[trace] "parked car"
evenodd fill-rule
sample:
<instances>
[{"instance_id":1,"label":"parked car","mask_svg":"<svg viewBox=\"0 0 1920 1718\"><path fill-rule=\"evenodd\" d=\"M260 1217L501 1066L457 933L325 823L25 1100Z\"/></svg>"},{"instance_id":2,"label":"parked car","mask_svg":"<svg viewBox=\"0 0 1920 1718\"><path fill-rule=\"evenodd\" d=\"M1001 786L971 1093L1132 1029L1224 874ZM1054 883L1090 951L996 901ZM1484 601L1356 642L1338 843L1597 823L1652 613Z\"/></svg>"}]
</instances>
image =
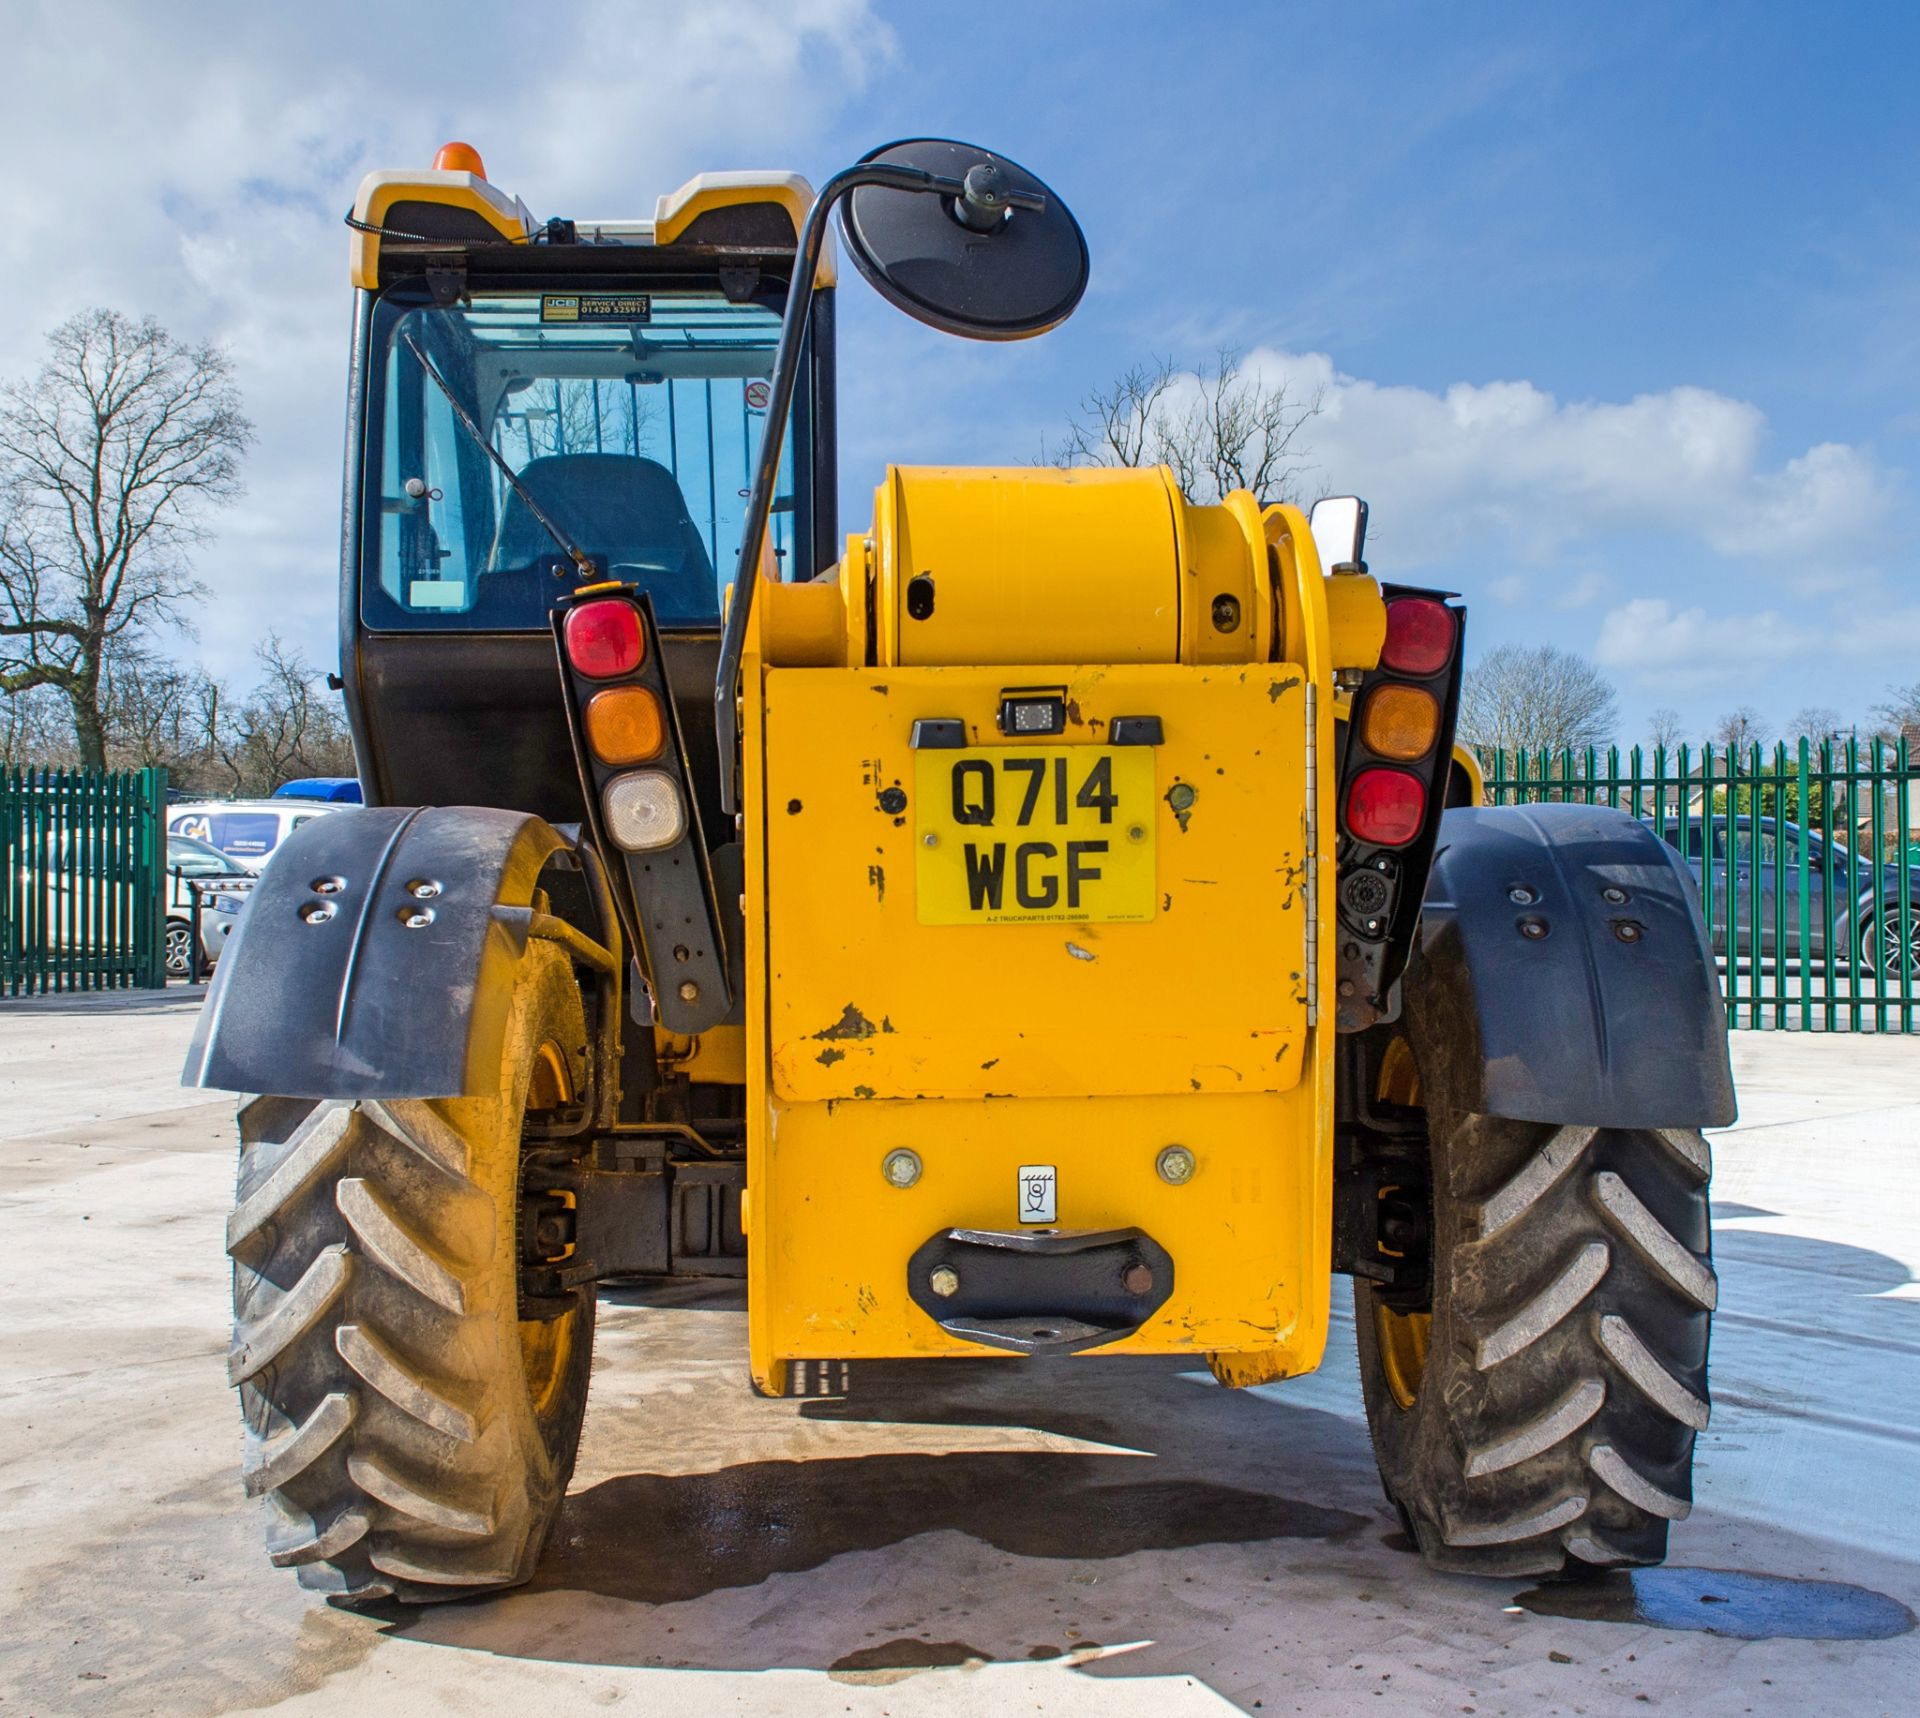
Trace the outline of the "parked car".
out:
<instances>
[{"instance_id":1,"label":"parked car","mask_svg":"<svg viewBox=\"0 0 1920 1718\"><path fill-rule=\"evenodd\" d=\"M306 821L345 808L337 803L290 798L224 801L196 801L167 808L166 820L169 833L189 836L210 844L257 874L286 835Z\"/></svg>"},{"instance_id":2,"label":"parked car","mask_svg":"<svg viewBox=\"0 0 1920 1718\"><path fill-rule=\"evenodd\" d=\"M205 966L215 965L258 876L255 872L210 844L187 835L169 833L167 848L167 913L165 931L165 965L169 978L192 977L194 895L200 895L200 944Z\"/></svg>"},{"instance_id":3,"label":"parked car","mask_svg":"<svg viewBox=\"0 0 1920 1718\"><path fill-rule=\"evenodd\" d=\"M1903 965L1920 980L1920 865L1877 864L1840 843L1780 819L1742 815L1732 819L1732 852L1728 850L1729 818L1722 814L1711 819L1711 852L1699 816L1669 821L1659 833L1685 857L1696 882L1705 892L1711 867L1713 948L1724 955L1730 923L1739 950L1824 958L1831 947L1836 964L1858 961L1863 969L1897 978ZM1804 946L1801 926L1803 850L1806 887ZM1908 910L1903 924L1900 883L1905 870Z\"/></svg>"}]
</instances>

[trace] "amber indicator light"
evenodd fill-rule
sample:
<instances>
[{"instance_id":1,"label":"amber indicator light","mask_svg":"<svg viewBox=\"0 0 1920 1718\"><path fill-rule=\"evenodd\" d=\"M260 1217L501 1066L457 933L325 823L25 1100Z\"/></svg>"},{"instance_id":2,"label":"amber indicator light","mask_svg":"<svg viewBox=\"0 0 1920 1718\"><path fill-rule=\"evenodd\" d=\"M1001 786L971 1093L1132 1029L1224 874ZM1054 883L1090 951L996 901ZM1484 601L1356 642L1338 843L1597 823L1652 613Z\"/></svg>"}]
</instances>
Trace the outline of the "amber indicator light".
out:
<instances>
[{"instance_id":1,"label":"amber indicator light","mask_svg":"<svg viewBox=\"0 0 1920 1718\"><path fill-rule=\"evenodd\" d=\"M1397 684L1378 685L1368 696L1363 707L1360 730L1363 743L1378 756L1408 762L1423 758L1432 748L1440 726L1440 710L1436 698L1424 688Z\"/></svg>"},{"instance_id":2,"label":"amber indicator light","mask_svg":"<svg viewBox=\"0 0 1920 1718\"><path fill-rule=\"evenodd\" d=\"M588 742L595 756L604 764L617 767L649 762L660 754L665 742L665 725L660 702L649 688L636 686L608 688L593 695L586 706L585 725Z\"/></svg>"}]
</instances>

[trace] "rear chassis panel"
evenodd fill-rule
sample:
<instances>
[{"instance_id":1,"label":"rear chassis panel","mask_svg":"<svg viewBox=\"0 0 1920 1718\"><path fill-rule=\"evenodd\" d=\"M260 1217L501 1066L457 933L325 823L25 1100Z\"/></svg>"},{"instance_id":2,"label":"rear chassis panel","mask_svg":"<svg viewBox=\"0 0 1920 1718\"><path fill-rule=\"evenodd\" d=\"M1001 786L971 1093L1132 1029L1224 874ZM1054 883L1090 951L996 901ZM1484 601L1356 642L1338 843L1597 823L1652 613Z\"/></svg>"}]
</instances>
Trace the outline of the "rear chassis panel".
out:
<instances>
[{"instance_id":1,"label":"rear chassis panel","mask_svg":"<svg viewBox=\"0 0 1920 1718\"><path fill-rule=\"evenodd\" d=\"M789 1360L993 1353L944 1331L911 1297L907 1261L947 1229L1018 1230L1017 1169L1054 1165L1062 1230L1140 1229L1172 1257L1174 1292L1135 1330L1093 1352L1210 1354L1238 1382L1310 1371L1322 1357L1327 1320L1331 1152L1330 1059L1308 1023L1304 825L1307 698L1297 667L1266 663L1209 667L770 670L748 706L749 831L748 1182L749 1321L755 1381L778 1391ZM915 717L962 717L976 746L998 743L990 715L1003 685L1063 683L1076 719L1055 744L1099 743L1115 715L1160 714L1168 736L1157 757L1155 810L1161 909L1149 924L919 925L913 897L915 812L878 796L915 778L908 736ZM887 1152L904 1145L925 1165L914 1186L890 1186L880 1169ZM1162 1149L1177 1142L1198 1160L1192 1180L1170 1185L1155 1167ZM1196 790L1184 819L1165 798L1177 781Z\"/></svg>"}]
</instances>

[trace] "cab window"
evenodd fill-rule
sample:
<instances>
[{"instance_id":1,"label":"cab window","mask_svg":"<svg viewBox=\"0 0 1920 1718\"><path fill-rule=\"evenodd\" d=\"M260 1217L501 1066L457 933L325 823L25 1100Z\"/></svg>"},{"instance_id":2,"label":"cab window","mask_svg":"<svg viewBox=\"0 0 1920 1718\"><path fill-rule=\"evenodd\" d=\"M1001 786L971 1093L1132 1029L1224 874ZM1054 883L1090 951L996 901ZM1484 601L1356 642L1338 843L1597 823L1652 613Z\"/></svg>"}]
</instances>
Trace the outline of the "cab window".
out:
<instances>
[{"instance_id":1,"label":"cab window","mask_svg":"<svg viewBox=\"0 0 1920 1718\"><path fill-rule=\"evenodd\" d=\"M722 586L732 577L767 409L780 315L765 303L732 303L718 293L577 293L482 294L450 307L383 299L374 312L368 403L362 618L378 629L544 629L553 599L576 583L575 569L543 518L588 556L603 574L649 591L663 626L717 626ZM785 449L772 523L774 552L791 566L794 544L809 542L810 496L793 482L795 440L807 422L802 401Z\"/></svg>"}]
</instances>

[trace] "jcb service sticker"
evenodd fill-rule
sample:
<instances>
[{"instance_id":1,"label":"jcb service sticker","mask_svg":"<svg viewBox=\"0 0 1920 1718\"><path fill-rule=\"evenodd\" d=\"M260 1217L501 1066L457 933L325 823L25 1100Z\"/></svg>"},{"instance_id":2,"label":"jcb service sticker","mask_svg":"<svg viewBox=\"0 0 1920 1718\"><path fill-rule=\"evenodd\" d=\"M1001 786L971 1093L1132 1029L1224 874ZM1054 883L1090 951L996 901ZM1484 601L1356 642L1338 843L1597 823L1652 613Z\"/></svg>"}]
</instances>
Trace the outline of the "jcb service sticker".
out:
<instances>
[{"instance_id":1,"label":"jcb service sticker","mask_svg":"<svg viewBox=\"0 0 1920 1718\"><path fill-rule=\"evenodd\" d=\"M629 323L650 321L650 294L593 293L589 294L546 294L541 299L541 322L546 323L621 322Z\"/></svg>"}]
</instances>

